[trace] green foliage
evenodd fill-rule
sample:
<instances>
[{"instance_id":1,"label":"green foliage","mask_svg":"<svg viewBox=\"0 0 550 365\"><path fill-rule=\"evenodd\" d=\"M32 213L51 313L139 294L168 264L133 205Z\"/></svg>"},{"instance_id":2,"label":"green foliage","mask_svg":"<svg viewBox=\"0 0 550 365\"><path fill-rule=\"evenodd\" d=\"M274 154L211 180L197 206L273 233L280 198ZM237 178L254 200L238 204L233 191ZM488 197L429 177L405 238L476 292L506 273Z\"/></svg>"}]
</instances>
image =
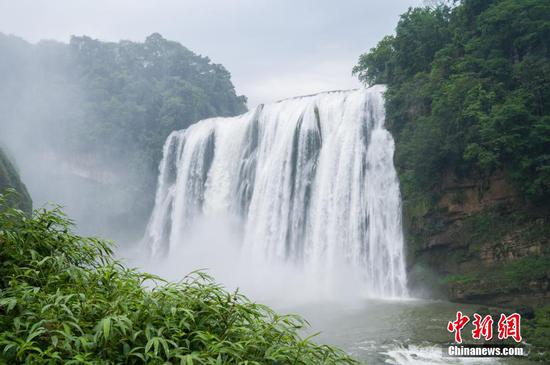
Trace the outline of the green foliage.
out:
<instances>
[{"instance_id":1,"label":"green foliage","mask_svg":"<svg viewBox=\"0 0 550 365\"><path fill-rule=\"evenodd\" d=\"M450 275L446 276L441 279L441 282L445 284L452 283L467 284L476 281L477 279L476 277L470 274L464 274L460 275Z\"/></svg>"},{"instance_id":2,"label":"green foliage","mask_svg":"<svg viewBox=\"0 0 550 365\"><path fill-rule=\"evenodd\" d=\"M489 242L500 242L507 234L511 234L516 229L527 224L529 232L537 228L536 225L530 224L531 217L525 216L519 213L513 214L506 212L505 207L497 207L483 211L474 213L464 219L462 230L464 235L464 241L469 245L480 246L484 243ZM541 235L540 237L536 237L535 240L545 236Z\"/></svg>"},{"instance_id":3,"label":"green foliage","mask_svg":"<svg viewBox=\"0 0 550 365\"><path fill-rule=\"evenodd\" d=\"M169 41L155 33L142 42L121 41L117 43L99 41L85 36L72 37L69 45L46 40L33 45L17 37L0 35L0 125L13 146L20 143L27 154L63 156L64 162L74 165L82 165L84 169L116 176L117 183L127 189L134 205L128 208L130 214L139 212L144 216L149 214L152 205L162 147L167 137L172 131L186 128L201 119L218 116L231 116L246 112L246 97L237 96L228 71L222 65L213 63L209 58L195 54L177 42Z\"/></svg>"},{"instance_id":4,"label":"green foliage","mask_svg":"<svg viewBox=\"0 0 550 365\"><path fill-rule=\"evenodd\" d=\"M443 282L450 283L471 283L475 281L489 281L495 283L495 285L502 289L512 288L513 289L522 289L532 281L543 281L550 276L550 257L546 256L527 256L505 264L500 264L488 269L480 269L464 275L452 275L445 278Z\"/></svg>"},{"instance_id":5,"label":"green foliage","mask_svg":"<svg viewBox=\"0 0 550 365\"><path fill-rule=\"evenodd\" d=\"M524 337L529 344L533 346L529 354L530 360L535 360L549 362L550 360L550 305L539 308L535 311L535 317L533 320L527 321L526 326L523 327L524 333Z\"/></svg>"},{"instance_id":6,"label":"green foliage","mask_svg":"<svg viewBox=\"0 0 550 365\"><path fill-rule=\"evenodd\" d=\"M166 283L157 277L127 268L112 258L110 243L93 238L79 237L71 232L72 224L59 210L36 210L31 217L18 210L5 206L6 198L0 195L0 244L0 363L59 364L194 364L355 364L353 360L339 350L315 344L298 334L307 323L299 317L278 315L265 306L253 303L238 292L226 292L203 273L194 273L178 283Z\"/></svg>"},{"instance_id":7,"label":"green foliage","mask_svg":"<svg viewBox=\"0 0 550 365\"><path fill-rule=\"evenodd\" d=\"M198 56L178 43L167 40L155 32L142 43L123 41L116 43L103 42L86 37L73 37L67 49L78 84L82 89L85 105L83 118L78 121L75 130L81 137L77 147L95 146L99 143L103 148L97 152L112 156L126 156L134 162L145 161L148 171L156 171L164 141L170 132L187 127L198 120L214 116L230 116L245 112L246 97L237 97L228 72L222 65L211 63L207 57Z\"/></svg>"},{"instance_id":8,"label":"green foliage","mask_svg":"<svg viewBox=\"0 0 550 365\"><path fill-rule=\"evenodd\" d=\"M510 263L504 268L504 279L518 285L524 285L532 280L541 280L550 277L550 257L529 256Z\"/></svg>"},{"instance_id":9,"label":"green foliage","mask_svg":"<svg viewBox=\"0 0 550 365\"><path fill-rule=\"evenodd\" d=\"M458 176L488 176L498 169L504 170L524 196L539 204L547 204L550 200L550 64L550 2L543 0L464 0L454 7L415 8L402 15L396 29L396 35L386 37L373 49L361 56L353 72L363 81L369 83L388 83L386 101L388 124L397 140L395 159L401 174L407 176L403 192L428 192L438 185L444 173L452 172Z\"/></svg>"},{"instance_id":10,"label":"green foliage","mask_svg":"<svg viewBox=\"0 0 550 365\"><path fill-rule=\"evenodd\" d=\"M17 171L2 149L0 149L0 193L4 192L7 189L14 189L16 193L10 195L11 203L17 205L17 207L24 211L29 213L32 209L32 201L28 192L25 186L22 182Z\"/></svg>"}]
</instances>

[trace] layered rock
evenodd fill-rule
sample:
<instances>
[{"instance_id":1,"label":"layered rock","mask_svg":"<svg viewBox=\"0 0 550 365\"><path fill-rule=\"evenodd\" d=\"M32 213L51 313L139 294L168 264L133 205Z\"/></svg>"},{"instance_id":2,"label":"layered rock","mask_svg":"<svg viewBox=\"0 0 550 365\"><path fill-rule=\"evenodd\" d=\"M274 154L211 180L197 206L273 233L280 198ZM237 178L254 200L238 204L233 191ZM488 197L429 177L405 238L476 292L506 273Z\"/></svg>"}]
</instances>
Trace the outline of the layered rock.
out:
<instances>
[{"instance_id":1,"label":"layered rock","mask_svg":"<svg viewBox=\"0 0 550 365\"><path fill-rule=\"evenodd\" d=\"M548 212L522 200L508 182L503 172L499 172L488 178L482 179L460 179L450 174L446 176L427 209L414 211L405 201L405 219L409 250L409 269L411 273L411 287L421 294L445 297L455 301L483 303L502 306L539 305L550 302L550 228Z\"/></svg>"}]
</instances>

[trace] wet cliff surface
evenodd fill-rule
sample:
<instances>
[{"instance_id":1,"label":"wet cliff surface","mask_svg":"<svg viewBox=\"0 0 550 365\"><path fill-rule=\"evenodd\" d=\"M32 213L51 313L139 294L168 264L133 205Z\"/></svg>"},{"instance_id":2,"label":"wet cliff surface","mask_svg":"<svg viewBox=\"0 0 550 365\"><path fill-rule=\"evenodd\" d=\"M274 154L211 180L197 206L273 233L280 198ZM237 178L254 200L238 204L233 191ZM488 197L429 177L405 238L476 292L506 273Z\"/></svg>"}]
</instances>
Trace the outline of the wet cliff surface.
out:
<instances>
[{"instance_id":1,"label":"wet cliff surface","mask_svg":"<svg viewBox=\"0 0 550 365\"><path fill-rule=\"evenodd\" d=\"M7 189L14 189L17 193L12 195L11 199L15 203L17 207L27 212L32 211L32 202L30 197L24 184L22 183L18 173L14 165L2 149L0 149L0 194L5 193Z\"/></svg>"},{"instance_id":2,"label":"wet cliff surface","mask_svg":"<svg viewBox=\"0 0 550 365\"><path fill-rule=\"evenodd\" d=\"M422 207L408 204L405 196L404 211L409 254L410 286L421 295L434 295L455 301L507 306L542 305L550 302L550 224L547 210L522 200L507 180L504 172L498 172L487 178L460 179L447 173L433 199Z\"/></svg>"}]
</instances>

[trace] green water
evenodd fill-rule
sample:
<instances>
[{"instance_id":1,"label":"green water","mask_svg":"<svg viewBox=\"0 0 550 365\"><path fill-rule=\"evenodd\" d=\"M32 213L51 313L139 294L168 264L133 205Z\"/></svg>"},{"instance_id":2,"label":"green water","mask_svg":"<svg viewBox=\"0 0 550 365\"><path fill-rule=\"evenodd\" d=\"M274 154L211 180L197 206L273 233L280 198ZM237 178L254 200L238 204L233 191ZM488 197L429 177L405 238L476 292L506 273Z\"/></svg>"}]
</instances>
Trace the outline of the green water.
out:
<instances>
[{"instance_id":1,"label":"green water","mask_svg":"<svg viewBox=\"0 0 550 365\"><path fill-rule=\"evenodd\" d=\"M332 303L303 306L293 310L307 318L312 327L310 333L321 332L317 338L318 342L338 345L357 358L368 364L506 364L514 365L535 364L523 358L452 358L443 356L443 350L451 341L454 336L445 329L449 320L454 320L457 310L470 315L478 310L479 305L468 305L438 301L416 300L396 301L371 300L349 305ZM470 332L472 328L470 322L462 333Z\"/></svg>"}]
</instances>

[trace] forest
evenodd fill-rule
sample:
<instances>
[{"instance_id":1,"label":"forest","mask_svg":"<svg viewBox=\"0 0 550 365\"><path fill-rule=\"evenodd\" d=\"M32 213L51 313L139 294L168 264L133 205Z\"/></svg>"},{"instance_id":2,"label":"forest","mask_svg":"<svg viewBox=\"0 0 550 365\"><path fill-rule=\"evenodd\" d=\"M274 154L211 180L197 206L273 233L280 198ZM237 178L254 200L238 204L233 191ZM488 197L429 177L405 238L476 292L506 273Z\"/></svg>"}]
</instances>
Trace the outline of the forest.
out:
<instances>
[{"instance_id":1,"label":"forest","mask_svg":"<svg viewBox=\"0 0 550 365\"><path fill-rule=\"evenodd\" d=\"M152 207L159 161L162 154L162 145L170 132L184 128L201 119L216 116L232 116L246 111L246 97L236 95L229 73L222 65L213 63L209 58L197 55L177 42L169 41L158 34L149 35L144 42L121 41L117 43L100 41L84 36L73 36L68 44L52 41L42 41L32 45L18 37L0 34L0 123L5 132L0 135L0 140L12 155L26 156L27 160L18 159L20 164L45 166L44 170L58 168L60 164L44 160L49 156L58 157L72 168L99 172L98 180L115 186L117 194L128 196L126 205L117 212L112 199L102 199L95 196L87 202L94 214L111 207L111 221L116 221L119 227L126 221L128 225L143 224Z\"/></svg>"},{"instance_id":2,"label":"forest","mask_svg":"<svg viewBox=\"0 0 550 365\"><path fill-rule=\"evenodd\" d=\"M530 354L525 363L550 360L550 4L547 0L459 0L426 2L429 6L410 8L400 16L394 31L360 56L352 72L368 89L336 91L279 101L276 109L260 105L236 134L220 121L213 127L201 119L237 116L247 111L247 97L238 94L225 67L153 32L143 41L106 42L86 36L72 36L69 43L47 40L34 43L0 32L0 363L59 364L330 364L389 363L391 355L400 364L433 360L450 340L445 324L458 309L488 314L519 312L522 316L523 344ZM314 284L336 283L348 307L329 301L329 313L316 301L306 303L344 327L342 348L318 344L317 328L298 315L284 315L223 284L200 269L174 281L134 268L118 256L117 245L100 237L114 238L128 226L135 231L131 241L142 256L154 256L142 234L152 232L165 256L204 254L205 239L192 242L187 226L203 213L216 147L228 153L218 158L213 200L241 213L234 221L246 221L254 199L256 216L248 230L266 227L261 242L288 272L272 270L270 279L289 278L278 296L290 298L304 273L322 273ZM78 185L76 199L87 213L76 218L55 204L33 204L30 186L67 184L45 170L63 168L95 187L92 191ZM363 245L350 251L318 246L303 247L308 231L303 228L319 217L317 240L327 237L326 225L341 244L351 237ZM372 123L385 122L385 129L330 130L338 121L336 115L358 115ZM404 279L398 295L388 295L382 279L389 269L382 259L400 263ZM314 178L329 139L326 129L344 137L348 145L333 143L322 185ZM232 274L249 268L220 248L217 257ZM206 221L207 238L232 239L219 220ZM79 231L82 218L102 216L92 237ZM293 271L314 249L319 271ZM194 133L169 139L163 156L163 145L171 133L199 123ZM187 251L174 250L172 238L189 239ZM156 195L161 197L159 219L150 225ZM359 284L352 280L356 263L365 266ZM261 132L260 115L265 123L276 120L270 134ZM378 286L377 298L353 296ZM190 134L202 149L184 149ZM190 156L187 170L176 164L185 152ZM178 204L197 205L173 215ZM185 257L175 257L176 265L181 272ZM376 140L378 156L367 153ZM367 286L364 272L377 276ZM227 185L238 193L220 194ZM278 126L289 121L291 134ZM257 164L259 154L271 163ZM156 266L171 265L155 257ZM337 175L350 165L349 174ZM259 191L270 193L251 199ZM277 148L267 153L274 140ZM166 159L165 171L158 167Z\"/></svg>"},{"instance_id":3,"label":"forest","mask_svg":"<svg viewBox=\"0 0 550 365\"><path fill-rule=\"evenodd\" d=\"M518 1L512 0L498 1L468 0L455 7L415 8L402 15L397 25L395 35L387 36L373 49L361 56L353 71L360 79L369 84L382 83L389 85L386 95L389 126L399 142L395 160L402 172L402 184L406 195L427 191L440 184L444 174L450 170L458 176L474 176L486 177L502 169L525 198L547 207L550 191L550 120L548 114L550 106L550 25L548 17L550 5L547 1L535 0Z\"/></svg>"}]
</instances>

